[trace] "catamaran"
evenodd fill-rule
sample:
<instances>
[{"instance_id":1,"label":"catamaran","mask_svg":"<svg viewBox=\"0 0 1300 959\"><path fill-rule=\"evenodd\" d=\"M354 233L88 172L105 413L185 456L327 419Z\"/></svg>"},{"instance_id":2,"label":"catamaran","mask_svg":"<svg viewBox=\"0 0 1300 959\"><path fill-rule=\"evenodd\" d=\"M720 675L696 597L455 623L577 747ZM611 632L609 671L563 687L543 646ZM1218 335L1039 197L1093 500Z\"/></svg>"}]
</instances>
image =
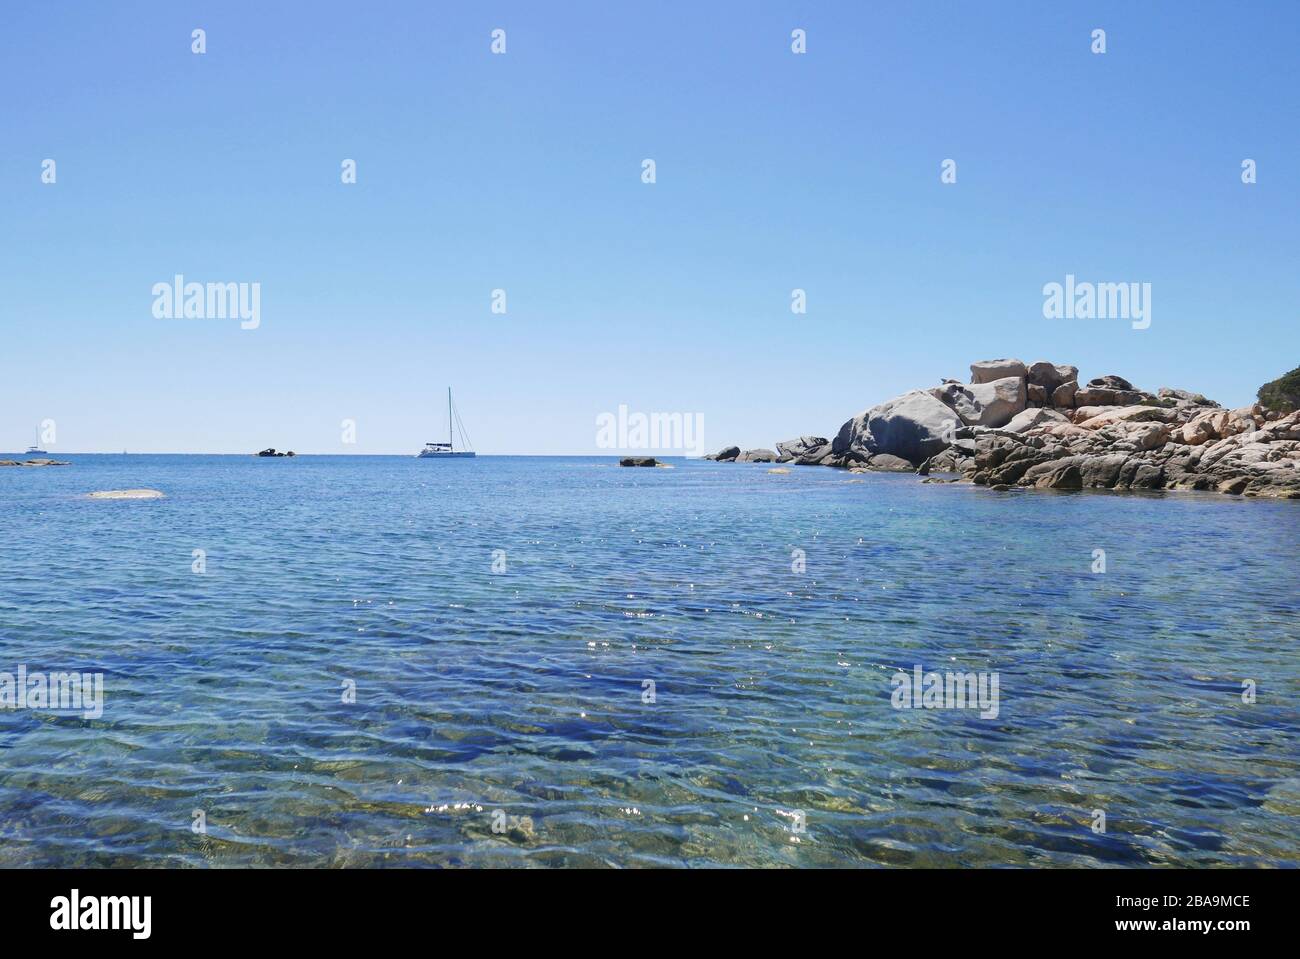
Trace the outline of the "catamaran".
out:
<instances>
[{"instance_id":1,"label":"catamaran","mask_svg":"<svg viewBox=\"0 0 1300 959\"><path fill-rule=\"evenodd\" d=\"M449 441L445 443L439 442L428 442L421 451L417 454L418 458L471 458L476 456L470 445L458 413L454 409L450 387L448 393L448 407ZM455 423L459 423L463 446L468 448L459 450L454 448L454 440L453 417Z\"/></svg>"}]
</instances>

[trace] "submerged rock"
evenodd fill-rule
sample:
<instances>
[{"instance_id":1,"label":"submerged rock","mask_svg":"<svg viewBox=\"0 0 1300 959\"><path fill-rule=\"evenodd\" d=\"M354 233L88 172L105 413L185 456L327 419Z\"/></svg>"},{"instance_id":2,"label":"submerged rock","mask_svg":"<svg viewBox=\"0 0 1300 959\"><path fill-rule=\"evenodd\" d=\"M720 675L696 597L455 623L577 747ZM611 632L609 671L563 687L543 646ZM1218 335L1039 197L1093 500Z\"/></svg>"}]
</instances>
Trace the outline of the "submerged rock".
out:
<instances>
[{"instance_id":1,"label":"submerged rock","mask_svg":"<svg viewBox=\"0 0 1300 959\"><path fill-rule=\"evenodd\" d=\"M165 498L165 494L160 491L152 489L129 489L125 490L96 491L87 495L92 499L115 500L148 500Z\"/></svg>"}]
</instances>

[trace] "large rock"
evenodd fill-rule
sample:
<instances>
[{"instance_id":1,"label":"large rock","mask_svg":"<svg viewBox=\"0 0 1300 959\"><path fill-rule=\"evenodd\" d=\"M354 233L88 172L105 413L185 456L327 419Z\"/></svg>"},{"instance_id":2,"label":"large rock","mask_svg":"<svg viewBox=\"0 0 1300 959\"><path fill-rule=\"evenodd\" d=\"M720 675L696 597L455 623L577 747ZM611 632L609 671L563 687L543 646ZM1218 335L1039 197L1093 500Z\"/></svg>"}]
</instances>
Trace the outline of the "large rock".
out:
<instances>
[{"instance_id":1,"label":"large rock","mask_svg":"<svg viewBox=\"0 0 1300 959\"><path fill-rule=\"evenodd\" d=\"M960 416L963 423L973 426L1000 427L1007 423L1026 407L1026 389L1024 380L1017 377L1006 377L986 383L965 385L951 383L938 388L940 399Z\"/></svg>"},{"instance_id":2,"label":"large rock","mask_svg":"<svg viewBox=\"0 0 1300 959\"><path fill-rule=\"evenodd\" d=\"M1220 404L1210 400L1202 394L1184 390L1161 386L1157 392L1158 398L1166 403L1180 407L1201 406L1218 407Z\"/></svg>"},{"instance_id":3,"label":"large rock","mask_svg":"<svg viewBox=\"0 0 1300 959\"><path fill-rule=\"evenodd\" d=\"M1076 407L1101 406L1123 406L1137 401L1129 399L1129 394L1122 391L1101 387L1088 386L1077 390L1075 397L1075 403Z\"/></svg>"},{"instance_id":4,"label":"large rock","mask_svg":"<svg viewBox=\"0 0 1300 959\"><path fill-rule=\"evenodd\" d=\"M1056 387L1050 395L1050 405L1057 408L1069 409L1075 407L1075 398L1078 388L1077 380L1070 380Z\"/></svg>"},{"instance_id":5,"label":"large rock","mask_svg":"<svg viewBox=\"0 0 1300 959\"><path fill-rule=\"evenodd\" d=\"M1036 488L1051 489L1081 489L1083 485L1083 478L1079 466L1072 462L1048 463L1048 468L1041 474L1033 477L1032 483ZM1026 474L1026 480L1030 475Z\"/></svg>"},{"instance_id":6,"label":"large rock","mask_svg":"<svg viewBox=\"0 0 1300 959\"><path fill-rule=\"evenodd\" d=\"M760 448L743 452L734 461L739 462L762 463L774 462L778 459L778 455L775 451Z\"/></svg>"},{"instance_id":7,"label":"large rock","mask_svg":"<svg viewBox=\"0 0 1300 959\"><path fill-rule=\"evenodd\" d=\"M1069 424L1069 419L1065 415L1054 410L1046 408L1034 408L1024 410L1014 416L1004 427L1008 432L1021 433L1040 426L1048 426L1058 424Z\"/></svg>"},{"instance_id":8,"label":"large rock","mask_svg":"<svg viewBox=\"0 0 1300 959\"><path fill-rule=\"evenodd\" d=\"M833 455L831 442L827 440L823 445L809 449L802 455L793 461L799 465L834 465L829 461Z\"/></svg>"},{"instance_id":9,"label":"large rock","mask_svg":"<svg viewBox=\"0 0 1300 959\"><path fill-rule=\"evenodd\" d=\"M918 464L947 447L956 430L963 423L954 411L927 390L914 390L865 411L845 422L833 442L833 453L840 455L855 453L871 455L888 453Z\"/></svg>"},{"instance_id":10,"label":"large rock","mask_svg":"<svg viewBox=\"0 0 1300 959\"><path fill-rule=\"evenodd\" d=\"M1098 429L1112 422L1170 422L1170 411L1159 407L1137 406L1111 408L1081 421L1077 424L1085 429Z\"/></svg>"},{"instance_id":11,"label":"large rock","mask_svg":"<svg viewBox=\"0 0 1300 959\"><path fill-rule=\"evenodd\" d=\"M1212 408L1196 415L1181 428L1181 441L1189 445L1197 446L1210 441L1222 439L1241 433L1253 433L1258 425L1251 407L1232 410Z\"/></svg>"},{"instance_id":12,"label":"large rock","mask_svg":"<svg viewBox=\"0 0 1300 959\"><path fill-rule=\"evenodd\" d=\"M1065 365L1057 365L1044 360L1033 362L1028 368L1027 375L1029 384L1035 385L1043 388L1049 398L1055 389L1062 384L1077 379L1077 367Z\"/></svg>"},{"instance_id":13,"label":"large rock","mask_svg":"<svg viewBox=\"0 0 1300 959\"><path fill-rule=\"evenodd\" d=\"M777 442L777 450L782 462L811 460L815 462L821 458L830 451L830 442L827 438L808 435L791 440Z\"/></svg>"},{"instance_id":14,"label":"large rock","mask_svg":"<svg viewBox=\"0 0 1300 959\"><path fill-rule=\"evenodd\" d=\"M1099 405L1097 406L1080 406L1073 411L1070 415L1073 422L1077 423L1081 423L1101 414L1125 408L1114 405Z\"/></svg>"},{"instance_id":15,"label":"large rock","mask_svg":"<svg viewBox=\"0 0 1300 959\"><path fill-rule=\"evenodd\" d=\"M897 456L885 452L871 456L866 465L869 470L895 472L915 472L915 466L912 462Z\"/></svg>"},{"instance_id":16,"label":"large rock","mask_svg":"<svg viewBox=\"0 0 1300 959\"><path fill-rule=\"evenodd\" d=\"M741 451L738 446L729 446L724 448L717 453L708 455L703 458L722 462L734 461L740 455Z\"/></svg>"},{"instance_id":17,"label":"large rock","mask_svg":"<svg viewBox=\"0 0 1300 959\"><path fill-rule=\"evenodd\" d=\"M1083 487L1109 489L1116 485L1122 468L1129 457L1123 453L1116 453L1087 457L1079 464Z\"/></svg>"},{"instance_id":18,"label":"large rock","mask_svg":"<svg viewBox=\"0 0 1300 959\"><path fill-rule=\"evenodd\" d=\"M1099 388L1122 391L1133 391L1134 388L1131 383L1122 377L1115 375L1108 375L1091 379L1087 385L1090 388Z\"/></svg>"},{"instance_id":19,"label":"large rock","mask_svg":"<svg viewBox=\"0 0 1300 959\"><path fill-rule=\"evenodd\" d=\"M998 359L992 360L978 361L970 365L971 375L971 384L980 384L989 383L1008 377L1026 378L1027 369L1024 363L1017 359Z\"/></svg>"}]
</instances>

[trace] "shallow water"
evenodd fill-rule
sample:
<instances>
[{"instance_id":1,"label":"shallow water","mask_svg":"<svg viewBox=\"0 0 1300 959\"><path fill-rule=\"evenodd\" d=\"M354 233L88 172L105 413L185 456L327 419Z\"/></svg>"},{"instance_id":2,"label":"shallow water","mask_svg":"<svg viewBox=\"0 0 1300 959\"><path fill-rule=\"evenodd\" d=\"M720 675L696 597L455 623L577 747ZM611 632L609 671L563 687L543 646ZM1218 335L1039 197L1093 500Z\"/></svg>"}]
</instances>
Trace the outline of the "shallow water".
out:
<instances>
[{"instance_id":1,"label":"shallow water","mask_svg":"<svg viewBox=\"0 0 1300 959\"><path fill-rule=\"evenodd\" d=\"M900 476L678 461L675 469L621 469L605 458L490 458L445 462L399 457L62 456L72 467L0 471L0 670L103 671L105 700L101 718L0 709L0 865L1171 865L1293 865L1300 859L1297 626L1300 621L1300 504L1201 494L1003 493ZM893 709L891 676L914 667L998 673L997 718L969 709ZM164 490L161 501L90 501L88 491L140 487ZM206 550L206 574L193 572L193 550ZM1256 683L1257 702L1242 702L1244 680ZM1105 550L1106 572L1092 573L1095 549ZM792 550L805 551L806 572L793 571Z\"/></svg>"}]
</instances>

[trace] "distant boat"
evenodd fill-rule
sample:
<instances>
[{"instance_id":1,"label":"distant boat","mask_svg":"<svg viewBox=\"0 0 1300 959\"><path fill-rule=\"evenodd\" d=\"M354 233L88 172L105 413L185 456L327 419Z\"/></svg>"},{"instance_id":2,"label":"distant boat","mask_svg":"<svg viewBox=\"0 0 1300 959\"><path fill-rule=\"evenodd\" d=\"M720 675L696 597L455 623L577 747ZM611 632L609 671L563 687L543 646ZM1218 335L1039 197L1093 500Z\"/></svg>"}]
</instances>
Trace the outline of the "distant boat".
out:
<instances>
[{"instance_id":1,"label":"distant boat","mask_svg":"<svg viewBox=\"0 0 1300 959\"><path fill-rule=\"evenodd\" d=\"M31 446L27 448L25 455L47 455L48 451L41 449L36 446Z\"/></svg>"},{"instance_id":2,"label":"distant boat","mask_svg":"<svg viewBox=\"0 0 1300 959\"><path fill-rule=\"evenodd\" d=\"M448 388L448 411L449 439L447 443L437 442L428 442L417 455L418 458L472 458L476 456L475 452L471 449L455 450L454 442L453 415L455 423L460 421L459 415L454 410L450 388ZM462 423L460 429L463 445L470 446Z\"/></svg>"}]
</instances>

